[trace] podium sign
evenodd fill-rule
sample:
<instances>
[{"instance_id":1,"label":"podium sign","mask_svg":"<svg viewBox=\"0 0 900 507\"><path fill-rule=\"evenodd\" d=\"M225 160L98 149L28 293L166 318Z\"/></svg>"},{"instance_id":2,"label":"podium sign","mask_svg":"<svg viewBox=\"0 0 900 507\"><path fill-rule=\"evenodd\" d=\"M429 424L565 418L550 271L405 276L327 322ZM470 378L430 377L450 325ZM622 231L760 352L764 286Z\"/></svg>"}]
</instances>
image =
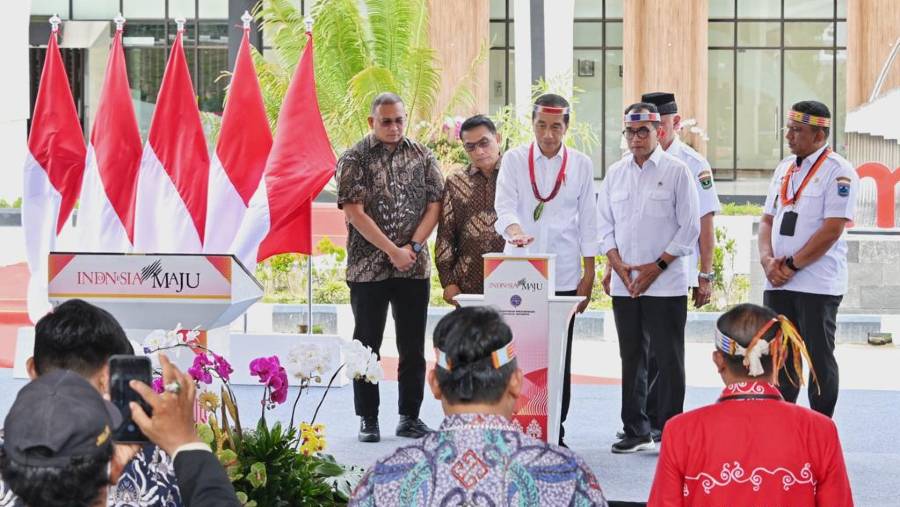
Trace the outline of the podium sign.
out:
<instances>
[{"instance_id":1,"label":"podium sign","mask_svg":"<svg viewBox=\"0 0 900 507\"><path fill-rule=\"evenodd\" d=\"M49 298L51 303L58 304L70 299L82 299L111 312L125 329L173 329L179 322L184 330L198 326L206 330L227 325L262 296L263 289L237 259L230 255L176 254L54 253L49 256Z\"/></svg>"},{"instance_id":2,"label":"podium sign","mask_svg":"<svg viewBox=\"0 0 900 507\"><path fill-rule=\"evenodd\" d=\"M548 421L550 402L548 378L550 363L548 343L548 329L550 325L549 299L555 295L555 255L532 255L525 257L513 257L500 254L486 254L484 258L484 304L496 308L510 327L514 336L518 365L524 375L524 385L514 413L514 423L526 433L536 438L548 440Z\"/></svg>"}]
</instances>

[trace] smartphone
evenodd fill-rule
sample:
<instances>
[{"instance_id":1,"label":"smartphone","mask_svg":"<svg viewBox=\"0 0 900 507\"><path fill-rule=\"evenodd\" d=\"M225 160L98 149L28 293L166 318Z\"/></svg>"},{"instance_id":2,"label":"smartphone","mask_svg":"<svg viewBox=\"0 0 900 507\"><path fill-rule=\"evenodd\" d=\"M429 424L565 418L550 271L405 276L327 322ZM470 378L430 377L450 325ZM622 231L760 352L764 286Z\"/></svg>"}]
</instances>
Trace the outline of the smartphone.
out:
<instances>
[{"instance_id":1,"label":"smartphone","mask_svg":"<svg viewBox=\"0 0 900 507\"><path fill-rule=\"evenodd\" d=\"M132 419L129 403L133 401L141 405L147 414L151 416L151 409L141 396L128 385L131 380L139 380L147 385L151 385L151 374L152 368L150 358L143 356L121 355L114 355L109 359L110 394L111 402L118 407L122 416L122 423L113 433L113 441L127 443L144 443L149 441Z\"/></svg>"}]
</instances>

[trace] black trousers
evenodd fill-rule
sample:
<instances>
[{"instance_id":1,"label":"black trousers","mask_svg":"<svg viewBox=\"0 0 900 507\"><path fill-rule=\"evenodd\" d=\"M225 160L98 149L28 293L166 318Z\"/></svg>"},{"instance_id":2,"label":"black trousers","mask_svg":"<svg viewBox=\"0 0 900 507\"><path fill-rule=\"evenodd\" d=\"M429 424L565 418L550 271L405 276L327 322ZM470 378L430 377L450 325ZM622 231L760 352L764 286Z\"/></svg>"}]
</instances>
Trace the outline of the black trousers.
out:
<instances>
[{"instance_id":1,"label":"black trousers","mask_svg":"<svg viewBox=\"0 0 900 507\"><path fill-rule=\"evenodd\" d=\"M613 298L613 312L617 329L622 367L622 407L621 416L626 435L643 437L650 433L651 424L646 412L648 385L647 365L649 351L653 351L658 367L658 396L656 407L659 426L662 431L667 420L682 412L685 393L684 338L687 310L687 296L663 297L643 296L635 298L617 296Z\"/></svg>"},{"instance_id":2,"label":"black trousers","mask_svg":"<svg viewBox=\"0 0 900 507\"><path fill-rule=\"evenodd\" d=\"M837 311L843 296L824 295L782 290L764 291L764 305L776 312L784 315L794 323L805 343L810 355L813 367L818 379L818 387L812 381L811 375L808 381L808 394L811 408L829 417L833 415L838 396L839 384L838 364L834 356ZM786 400L795 404L799 394L799 382L793 369L793 353L789 350L785 367L779 372L779 389Z\"/></svg>"},{"instance_id":3,"label":"black trousers","mask_svg":"<svg viewBox=\"0 0 900 507\"><path fill-rule=\"evenodd\" d=\"M424 347L427 312L430 294L430 279L412 279L392 278L383 281L373 282L349 282L351 306L355 321L353 338L372 348L379 356L389 303L395 323L399 356L398 372L399 394L399 414L417 418L423 398L426 362L424 355ZM380 400L378 385L362 381L353 381L355 414L367 417L378 416Z\"/></svg>"},{"instance_id":4,"label":"black trousers","mask_svg":"<svg viewBox=\"0 0 900 507\"><path fill-rule=\"evenodd\" d=\"M565 360L562 398L560 428L560 442L564 438L565 431L563 424L566 420L570 405L571 397L571 362L573 338L573 332L575 316L573 315L568 324L566 353ZM574 296L578 294L576 290L558 291L554 294L558 296Z\"/></svg>"}]
</instances>

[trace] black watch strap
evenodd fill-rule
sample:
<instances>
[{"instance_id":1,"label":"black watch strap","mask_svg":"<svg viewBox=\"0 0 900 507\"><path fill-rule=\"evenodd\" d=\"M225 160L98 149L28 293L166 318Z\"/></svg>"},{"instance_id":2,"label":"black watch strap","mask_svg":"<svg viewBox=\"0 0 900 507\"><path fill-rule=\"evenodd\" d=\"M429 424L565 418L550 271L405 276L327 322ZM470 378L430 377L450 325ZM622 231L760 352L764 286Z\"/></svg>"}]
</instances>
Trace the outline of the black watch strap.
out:
<instances>
[{"instance_id":1,"label":"black watch strap","mask_svg":"<svg viewBox=\"0 0 900 507\"><path fill-rule=\"evenodd\" d=\"M794 263L794 261L793 256L789 256L785 261L786 266L791 270L796 272L800 270Z\"/></svg>"},{"instance_id":2,"label":"black watch strap","mask_svg":"<svg viewBox=\"0 0 900 507\"><path fill-rule=\"evenodd\" d=\"M668 267L668 263L663 259L662 258L658 258L655 263L661 270L665 271Z\"/></svg>"}]
</instances>

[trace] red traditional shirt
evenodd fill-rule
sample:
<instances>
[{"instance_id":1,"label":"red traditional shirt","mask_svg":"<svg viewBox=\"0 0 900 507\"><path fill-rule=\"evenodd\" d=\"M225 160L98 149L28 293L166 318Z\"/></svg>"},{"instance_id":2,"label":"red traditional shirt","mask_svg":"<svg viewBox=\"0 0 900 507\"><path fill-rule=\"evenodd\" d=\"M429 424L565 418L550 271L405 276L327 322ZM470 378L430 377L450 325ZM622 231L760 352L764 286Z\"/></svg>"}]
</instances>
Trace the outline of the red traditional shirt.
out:
<instances>
[{"instance_id":1,"label":"red traditional shirt","mask_svg":"<svg viewBox=\"0 0 900 507\"><path fill-rule=\"evenodd\" d=\"M761 381L727 385L717 403L679 415L666 423L662 447L648 506L741 507L796 507L817 506L838 507L853 506L853 501L837 430L832 420L816 412L784 401L775 386Z\"/></svg>"}]
</instances>

